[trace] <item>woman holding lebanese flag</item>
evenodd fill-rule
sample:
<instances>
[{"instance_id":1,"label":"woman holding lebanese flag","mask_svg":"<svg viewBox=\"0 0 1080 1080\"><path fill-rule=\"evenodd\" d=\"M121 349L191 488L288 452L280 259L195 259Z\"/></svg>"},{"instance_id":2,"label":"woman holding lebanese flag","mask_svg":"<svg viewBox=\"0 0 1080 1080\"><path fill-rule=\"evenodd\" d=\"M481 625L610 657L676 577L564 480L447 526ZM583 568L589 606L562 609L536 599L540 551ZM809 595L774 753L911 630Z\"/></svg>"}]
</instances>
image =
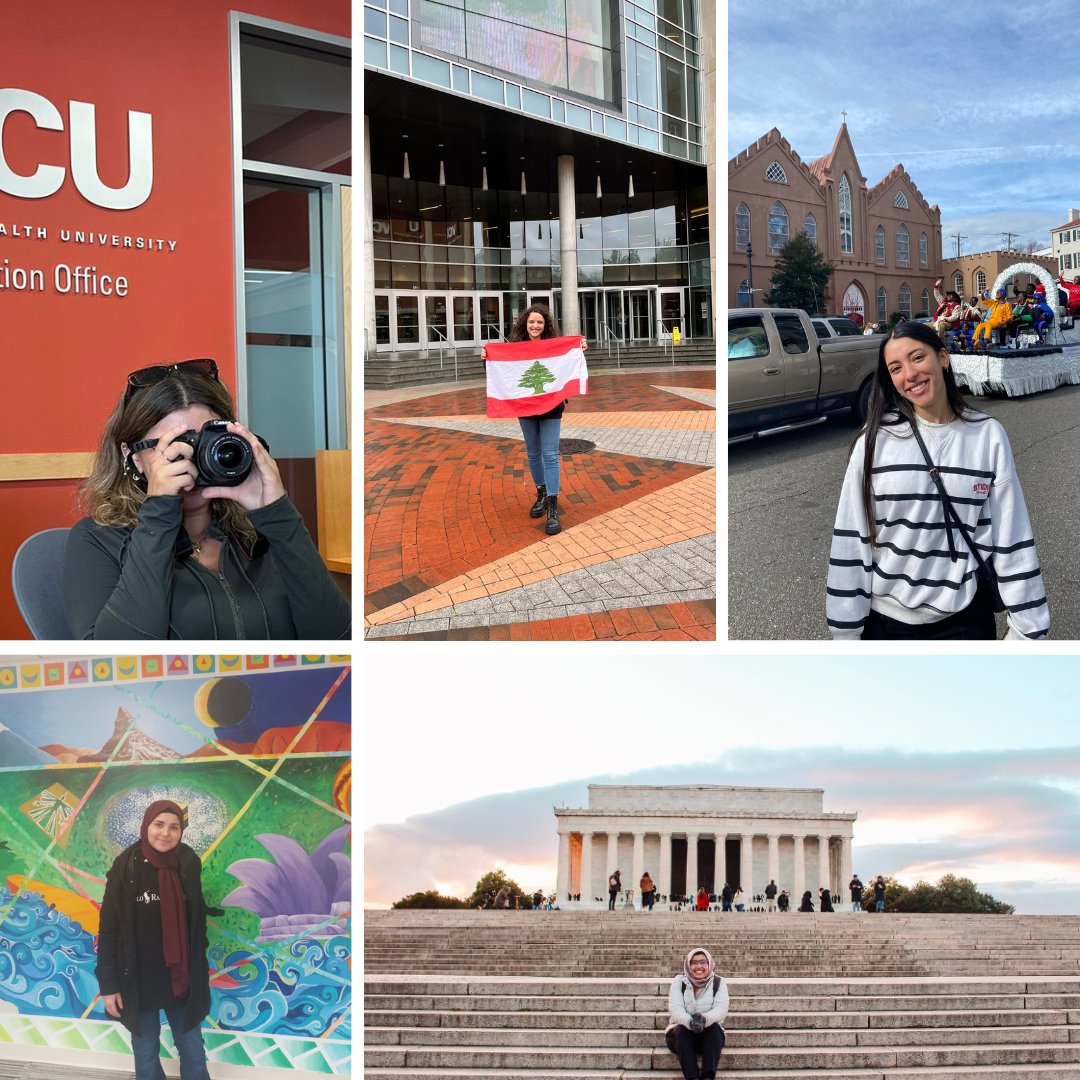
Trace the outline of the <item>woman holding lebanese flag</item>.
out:
<instances>
[{"instance_id":1,"label":"woman holding lebanese flag","mask_svg":"<svg viewBox=\"0 0 1080 1080\"><path fill-rule=\"evenodd\" d=\"M568 397L587 393L587 371L583 355L588 343L579 334L561 338L553 313L544 305L535 304L527 308L515 320L506 343L490 343L481 350L481 356L487 363L487 416L493 418L517 416L523 433L530 472L536 487L536 500L530 509L530 517L539 518L546 514L545 532L552 536L560 531L557 502L560 478L559 441L562 416Z\"/></svg>"}]
</instances>

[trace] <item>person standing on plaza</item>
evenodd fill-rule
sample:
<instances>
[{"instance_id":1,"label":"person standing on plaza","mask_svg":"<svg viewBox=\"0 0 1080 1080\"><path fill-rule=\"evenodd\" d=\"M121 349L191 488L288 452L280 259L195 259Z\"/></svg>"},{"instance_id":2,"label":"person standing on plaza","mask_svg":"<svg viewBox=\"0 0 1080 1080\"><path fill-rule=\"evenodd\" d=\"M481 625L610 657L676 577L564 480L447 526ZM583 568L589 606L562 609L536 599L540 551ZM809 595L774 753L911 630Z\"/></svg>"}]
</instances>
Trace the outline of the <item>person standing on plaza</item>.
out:
<instances>
[{"instance_id":1,"label":"person standing on plaza","mask_svg":"<svg viewBox=\"0 0 1080 1080\"><path fill-rule=\"evenodd\" d=\"M721 896L722 912L730 912L732 909L732 903L733 891L728 883L725 882L722 889Z\"/></svg>"},{"instance_id":2,"label":"person standing on plaza","mask_svg":"<svg viewBox=\"0 0 1080 1080\"><path fill-rule=\"evenodd\" d=\"M832 912L834 911L830 889L827 887L823 887L819 890L820 908L820 912Z\"/></svg>"},{"instance_id":3,"label":"person standing on plaza","mask_svg":"<svg viewBox=\"0 0 1080 1080\"><path fill-rule=\"evenodd\" d=\"M732 898L732 904L736 912L741 912L745 910L744 893L740 886L736 886Z\"/></svg>"},{"instance_id":4,"label":"person standing on plaza","mask_svg":"<svg viewBox=\"0 0 1080 1080\"><path fill-rule=\"evenodd\" d=\"M885 908L886 886L883 878L880 874L874 883L875 909L878 912L884 912Z\"/></svg>"},{"instance_id":5,"label":"person standing on plaza","mask_svg":"<svg viewBox=\"0 0 1080 1080\"><path fill-rule=\"evenodd\" d=\"M683 971L672 979L669 995L669 1023L665 1032L665 1040L669 1050L678 1058L684 1080L714 1080L726 1039L723 1024L729 1008L728 988L722 977L715 972L715 963L710 953L705 948L694 948L685 958Z\"/></svg>"},{"instance_id":6,"label":"person standing on plaza","mask_svg":"<svg viewBox=\"0 0 1080 1080\"><path fill-rule=\"evenodd\" d=\"M536 488L536 499L529 512L532 518L546 517L545 532L551 536L560 532L558 497L560 489L560 470L559 441L562 417L567 403L564 399L547 412L537 416L518 416L525 444L529 470ZM534 304L525 309L515 320L507 338L509 342L537 341L561 336L552 310L541 304ZM582 336L580 346L583 352L587 349L587 340ZM487 351L485 346L481 351L481 358L487 361Z\"/></svg>"},{"instance_id":7,"label":"person standing on plaza","mask_svg":"<svg viewBox=\"0 0 1080 1080\"><path fill-rule=\"evenodd\" d=\"M766 899L766 912L774 912L778 909L776 901L778 890L775 880L771 879L769 883L766 887L764 895Z\"/></svg>"},{"instance_id":8,"label":"person standing on plaza","mask_svg":"<svg viewBox=\"0 0 1080 1080\"><path fill-rule=\"evenodd\" d=\"M654 902L655 892L655 885L648 872L645 870L639 882L642 909L652 911Z\"/></svg>"},{"instance_id":9,"label":"person standing on plaza","mask_svg":"<svg viewBox=\"0 0 1080 1080\"><path fill-rule=\"evenodd\" d=\"M696 895L696 910L701 911L708 911L710 903L709 895L704 886L700 886Z\"/></svg>"},{"instance_id":10,"label":"person standing on plaza","mask_svg":"<svg viewBox=\"0 0 1080 1080\"><path fill-rule=\"evenodd\" d=\"M800 905L798 910L801 912L814 912L812 894L810 890L805 890L802 896Z\"/></svg>"},{"instance_id":11,"label":"person standing on plaza","mask_svg":"<svg viewBox=\"0 0 1080 1080\"><path fill-rule=\"evenodd\" d=\"M1006 610L1009 639L1042 639L1049 632L1050 614L1031 526L1008 438L998 421L969 407L960 394L951 367L951 358L938 335L925 324L908 321L881 341L866 421L852 447L835 520L827 581L826 619L834 639L995 639L995 611Z\"/></svg>"},{"instance_id":12,"label":"person standing on plaza","mask_svg":"<svg viewBox=\"0 0 1080 1080\"><path fill-rule=\"evenodd\" d=\"M609 911L614 911L617 896L621 889L621 871L616 869L609 878L608 884L609 900Z\"/></svg>"},{"instance_id":13,"label":"person standing on plaza","mask_svg":"<svg viewBox=\"0 0 1080 1080\"><path fill-rule=\"evenodd\" d=\"M207 955L206 916L221 911L207 908L201 888L201 861L197 853L181 841L186 824L185 811L172 800L158 800L149 804L142 821L139 840L117 855L108 873L100 913L96 974L106 1014L119 1020L130 1033L136 1080L165 1080L160 1061L161 1011L165 1013L180 1060L180 1080L210 1080L200 1025L211 1009Z\"/></svg>"},{"instance_id":14,"label":"person standing on plaza","mask_svg":"<svg viewBox=\"0 0 1080 1080\"><path fill-rule=\"evenodd\" d=\"M777 900L777 904L779 912L787 913L790 909L790 899L788 891L786 890L782 890Z\"/></svg>"},{"instance_id":15,"label":"person standing on plaza","mask_svg":"<svg viewBox=\"0 0 1080 1080\"><path fill-rule=\"evenodd\" d=\"M862 910L862 899L864 886L856 873L849 884L849 888L853 912L858 912Z\"/></svg>"}]
</instances>

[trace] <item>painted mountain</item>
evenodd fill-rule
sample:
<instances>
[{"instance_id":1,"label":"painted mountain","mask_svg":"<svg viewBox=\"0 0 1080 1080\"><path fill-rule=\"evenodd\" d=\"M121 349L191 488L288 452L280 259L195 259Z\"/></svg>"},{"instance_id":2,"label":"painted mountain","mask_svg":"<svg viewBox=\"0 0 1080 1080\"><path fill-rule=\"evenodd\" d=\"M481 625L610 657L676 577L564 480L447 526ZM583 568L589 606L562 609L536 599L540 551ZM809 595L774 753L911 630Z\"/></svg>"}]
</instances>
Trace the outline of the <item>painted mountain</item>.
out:
<instances>
[{"instance_id":1,"label":"painted mountain","mask_svg":"<svg viewBox=\"0 0 1080 1080\"><path fill-rule=\"evenodd\" d=\"M97 752L81 755L77 759L79 763L99 762L109 760L119 741L124 739L115 760L177 760L181 755L149 736L136 726L132 727L134 718L127 710L119 707L113 734ZM127 739L123 738L127 731Z\"/></svg>"},{"instance_id":2,"label":"painted mountain","mask_svg":"<svg viewBox=\"0 0 1080 1080\"><path fill-rule=\"evenodd\" d=\"M0 768L55 764L57 759L52 755L36 747L0 723Z\"/></svg>"},{"instance_id":3,"label":"painted mountain","mask_svg":"<svg viewBox=\"0 0 1080 1080\"><path fill-rule=\"evenodd\" d=\"M218 744L237 754L250 755L281 755L287 750L299 731L299 726L270 728L260 734L256 742L252 743L219 738L217 744L208 744L189 754L188 757L203 757L220 755ZM324 753L348 751L351 745L351 728L349 724L331 721L320 721L311 725L296 745L292 747L292 753Z\"/></svg>"}]
</instances>

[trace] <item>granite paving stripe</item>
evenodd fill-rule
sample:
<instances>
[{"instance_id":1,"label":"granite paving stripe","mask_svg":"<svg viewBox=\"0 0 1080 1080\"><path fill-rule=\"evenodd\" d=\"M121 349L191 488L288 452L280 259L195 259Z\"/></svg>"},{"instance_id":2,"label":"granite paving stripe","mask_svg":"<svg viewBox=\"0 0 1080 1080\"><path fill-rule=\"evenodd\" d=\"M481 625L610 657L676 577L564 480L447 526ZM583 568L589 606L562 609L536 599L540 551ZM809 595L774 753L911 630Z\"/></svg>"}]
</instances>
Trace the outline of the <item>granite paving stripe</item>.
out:
<instances>
[{"instance_id":1,"label":"granite paving stripe","mask_svg":"<svg viewBox=\"0 0 1080 1080\"><path fill-rule=\"evenodd\" d=\"M369 628L366 637L373 638L410 635L605 613L715 599L715 532L674 544L667 548L656 548L584 568L489 597L467 600L407 618ZM674 552L690 570L677 580L661 565L665 552ZM637 632L677 628L677 620L662 627L651 616L649 626L636 625Z\"/></svg>"},{"instance_id":2,"label":"granite paving stripe","mask_svg":"<svg viewBox=\"0 0 1080 1080\"><path fill-rule=\"evenodd\" d=\"M659 604L632 610L647 613L656 629L639 631L630 610L623 609L551 619L540 619L456 629L429 629L417 633L380 635L383 640L546 640L642 640L713 641L716 636L715 600L710 597L683 603Z\"/></svg>"},{"instance_id":3,"label":"granite paving stripe","mask_svg":"<svg viewBox=\"0 0 1080 1080\"><path fill-rule=\"evenodd\" d=\"M490 597L589 566L648 550L675 545L679 542L715 532L715 470L705 470L604 513L562 532L447 580L434 588L366 616L365 626L394 622L470 600ZM675 554L674 562L688 572L692 566Z\"/></svg>"},{"instance_id":4,"label":"granite paving stripe","mask_svg":"<svg viewBox=\"0 0 1080 1080\"><path fill-rule=\"evenodd\" d=\"M597 414L575 415L570 423L565 418L561 430L561 438L585 439L594 443L597 449L606 452L710 467L715 465L715 413L653 413L661 422L653 426L626 426L627 421L643 414L624 413L605 416ZM517 420L459 417L397 418L384 418L383 422L465 432L473 434L524 441Z\"/></svg>"},{"instance_id":5,"label":"granite paving stripe","mask_svg":"<svg viewBox=\"0 0 1080 1080\"><path fill-rule=\"evenodd\" d=\"M716 388L703 389L688 387L679 387L667 385L654 385L655 389L664 391L697 402L715 407L716 397Z\"/></svg>"}]
</instances>

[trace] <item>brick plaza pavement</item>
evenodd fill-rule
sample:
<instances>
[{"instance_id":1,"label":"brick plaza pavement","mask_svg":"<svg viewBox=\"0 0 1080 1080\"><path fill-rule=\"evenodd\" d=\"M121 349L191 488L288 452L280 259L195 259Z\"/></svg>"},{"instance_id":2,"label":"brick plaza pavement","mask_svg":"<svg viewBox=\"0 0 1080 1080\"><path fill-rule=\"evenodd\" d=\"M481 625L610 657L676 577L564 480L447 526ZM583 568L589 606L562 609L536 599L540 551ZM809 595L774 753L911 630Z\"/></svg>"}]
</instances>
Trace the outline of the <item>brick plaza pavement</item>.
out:
<instances>
[{"instance_id":1,"label":"brick plaza pavement","mask_svg":"<svg viewBox=\"0 0 1080 1080\"><path fill-rule=\"evenodd\" d=\"M528 511L535 497L517 421L486 419L484 386L388 394L402 399L367 407L365 421L365 637L386 639L623 640L711 640L715 638L715 367L590 374L588 397L572 399L564 415L560 438L587 444L563 456L560 497L562 532L549 538L542 519L530 519Z\"/></svg>"}]
</instances>

